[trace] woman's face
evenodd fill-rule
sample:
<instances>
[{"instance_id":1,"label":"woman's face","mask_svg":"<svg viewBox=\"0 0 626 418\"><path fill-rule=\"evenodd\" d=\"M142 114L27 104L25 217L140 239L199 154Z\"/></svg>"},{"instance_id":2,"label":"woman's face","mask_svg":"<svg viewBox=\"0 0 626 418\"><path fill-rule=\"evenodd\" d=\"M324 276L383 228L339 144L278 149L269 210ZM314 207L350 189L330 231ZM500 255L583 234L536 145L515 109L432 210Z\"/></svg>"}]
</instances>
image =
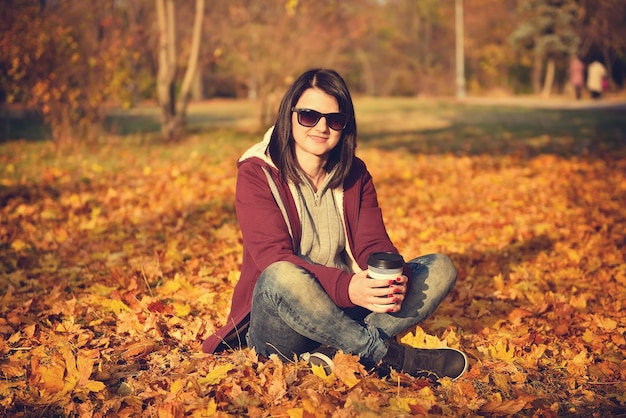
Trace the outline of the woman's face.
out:
<instances>
[{"instance_id":1,"label":"woman's face","mask_svg":"<svg viewBox=\"0 0 626 418\"><path fill-rule=\"evenodd\" d=\"M297 112L292 112L292 133L295 140L295 146L296 158L301 165L306 161L310 161L313 159L320 159L326 161L330 152L340 141L342 130L335 130L330 128L325 117L321 117L315 126L311 127L302 126L298 121L298 116ZM309 88L303 93L294 107L300 109L310 109L322 113L334 113L339 112L339 108L337 100L332 96L327 94L321 90L314 88Z\"/></svg>"}]
</instances>

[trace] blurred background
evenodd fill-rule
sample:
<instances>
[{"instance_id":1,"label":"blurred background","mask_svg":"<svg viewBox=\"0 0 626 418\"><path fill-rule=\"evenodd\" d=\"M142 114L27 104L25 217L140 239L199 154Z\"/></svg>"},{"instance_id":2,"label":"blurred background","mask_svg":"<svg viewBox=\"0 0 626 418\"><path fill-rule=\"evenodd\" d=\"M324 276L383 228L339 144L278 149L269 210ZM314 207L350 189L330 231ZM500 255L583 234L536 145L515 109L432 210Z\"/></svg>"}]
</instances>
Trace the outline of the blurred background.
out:
<instances>
[{"instance_id":1,"label":"blurred background","mask_svg":"<svg viewBox=\"0 0 626 418\"><path fill-rule=\"evenodd\" d=\"M601 62L607 71L604 97L623 94L626 71L626 2L622 0L213 0L3 0L0 4L0 111L5 128L18 111L40 116L51 128L51 135L82 137L103 121L109 108L128 109L147 103L159 103L164 136L175 137L183 123L188 102L222 98L258 101L263 121L271 120L285 87L304 70L311 67L331 67L342 73L354 95L370 96L443 97L533 95L576 99L569 69L574 56L582 60L584 73L593 60Z\"/></svg>"}]
</instances>

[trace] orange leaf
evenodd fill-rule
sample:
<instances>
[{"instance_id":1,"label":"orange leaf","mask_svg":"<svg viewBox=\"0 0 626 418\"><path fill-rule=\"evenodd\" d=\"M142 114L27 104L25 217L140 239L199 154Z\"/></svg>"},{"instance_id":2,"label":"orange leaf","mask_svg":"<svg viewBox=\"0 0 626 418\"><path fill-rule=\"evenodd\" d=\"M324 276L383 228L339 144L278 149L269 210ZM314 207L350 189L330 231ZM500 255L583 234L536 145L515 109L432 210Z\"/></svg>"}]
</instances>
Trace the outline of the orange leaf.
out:
<instances>
[{"instance_id":1,"label":"orange leaf","mask_svg":"<svg viewBox=\"0 0 626 418\"><path fill-rule=\"evenodd\" d=\"M500 402L489 402L482 406L480 410L481 413L489 413L511 415L515 414L519 412L523 409L531 402L537 398L533 397L535 396L525 395L517 399Z\"/></svg>"},{"instance_id":2,"label":"orange leaf","mask_svg":"<svg viewBox=\"0 0 626 418\"><path fill-rule=\"evenodd\" d=\"M146 340L130 344L125 347L122 355L124 359L128 360L135 357L142 357L154 351L157 345L154 342Z\"/></svg>"},{"instance_id":3,"label":"orange leaf","mask_svg":"<svg viewBox=\"0 0 626 418\"><path fill-rule=\"evenodd\" d=\"M364 366L359 362L357 356L346 354L340 351L333 357L334 368L333 372L335 376L350 388L356 385L360 380L357 375L365 376L366 372Z\"/></svg>"},{"instance_id":4,"label":"orange leaf","mask_svg":"<svg viewBox=\"0 0 626 418\"><path fill-rule=\"evenodd\" d=\"M97 392L104 389L105 385L101 382L90 380L95 362L100 358L100 351L96 349L94 350L80 350L77 357L77 366L79 378L78 386L90 392Z\"/></svg>"}]
</instances>

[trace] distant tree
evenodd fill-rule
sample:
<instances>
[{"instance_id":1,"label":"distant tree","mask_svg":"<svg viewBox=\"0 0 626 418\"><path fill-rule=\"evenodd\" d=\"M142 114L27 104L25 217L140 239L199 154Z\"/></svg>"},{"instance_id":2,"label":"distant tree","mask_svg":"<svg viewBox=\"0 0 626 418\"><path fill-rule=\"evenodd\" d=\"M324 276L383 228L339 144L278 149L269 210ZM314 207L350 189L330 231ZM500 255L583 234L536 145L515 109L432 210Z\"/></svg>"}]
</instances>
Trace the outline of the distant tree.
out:
<instances>
[{"instance_id":1,"label":"distant tree","mask_svg":"<svg viewBox=\"0 0 626 418\"><path fill-rule=\"evenodd\" d=\"M603 60L607 67L609 79L613 74L613 68L615 64L621 63L622 68L626 67L626 1L620 0L581 0L583 15L578 30L581 37L581 43L580 54L584 57Z\"/></svg>"},{"instance_id":2,"label":"distant tree","mask_svg":"<svg viewBox=\"0 0 626 418\"><path fill-rule=\"evenodd\" d=\"M405 85L404 90L420 93L432 94L437 93L451 85L448 81L454 74L453 54L454 48L454 17L448 14L453 12L453 8L436 0L395 0L386 3L384 14L385 18L384 32L391 41L383 50L396 52L396 56L391 56L383 61L395 64L387 71L379 71L387 80L396 77L399 85L389 90L383 92L384 94L395 93L402 89L400 85ZM391 52L382 52L387 56Z\"/></svg>"},{"instance_id":3,"label":"distant tree","mask_svg":"<svg viewBox=\"0 0 626 418\"><path fill-rule=\"evenodd\" d=\"M451 41L453 37L453 22L446 20L446 13L451 10L435 0L422 0L418 2L411 0L367 0L363 1L342 2L341 19L336 22L340 29L340 37L344 42L340 61L349 64L349 77L357 81L356 89L364 94L372 96L403 95L411 96L419 93L432 94L447 90L450 83L445 80L453 73L452 61L454 56L448 53L454 49Z\"/></svg>"},{"instance_id":4,"label":"distant tree","mask_svg":"<svg viewBox=\"0 0 626 418\"><path fill-rule=\"evenodd\" d=\"M220 39L215 52L219 51L220 56L219 69L243 81L246 85L249 99L260 100L260 124L266 127L274 117L282 91L293 78L308 67L337 67L340 62L340 54L346 44L339 22L344 18L345 3L350 3L354 1L338 2L331 0L320 0L316 2L300 2L293 0L269 0L261 2L254 0L231 0L227 2L217 2L209 11L213 23L213 34Z\"/></svg>"},{"instance_id":5,"label":"distant tree","mask_svg":"<svg viewBox=\"0 0 626 418\"><path fill-rule=\"evenodd\" d=\"M28 2L16 0L7 0L0 21L2 35L0 39L0 67L5 69L0 79L8 103L20 104L39 112L50 127L53 139L58 142L64 142L97 137L104 117L104 109L107 102L118 99L120 91L124 90L130 78L129 67L133 63L132 40L121 35L123 27L113 3L61 0L53 2Z\"/></svg>"},{"instance_id":6,"label":"distant tree","mask_svg":"<svg viewBox=\"0 0 626 418\"><path fill-rule=\"evenodd\" d=\"M188 55L185 73L179 90L177 86L178 60L179 49L176 41L176 6L174 0L155 0L157 14L158 48L157 97L160 110L161 127L163 137L168 140L176 140L184 133L186 121L186 112L189 101L192 84L198 70L198 60L201 43L205 4L205 0L195 0L196 7L190 48Z\"/></svg>"},{"instance_id":7,"label":"distant tree","mask_svg":"<svg viewBox=\"0 0 626 418\"><path fill-rule=\"evenodd\" d=\"M493 90L508 90L516 87L520 84L519 80L515 80L511 83L511 69L516 67L515 55L507 41L515 24L515 6L511 1L495 0L473 0L464 2L465 53L467 86L470 93L478 93Z\"/></svg>"},{"instance_id":8,"label":"distant tree","mask_svg":"<svg viewBox=\"0 0 626 418\"><path fill-rule=\"evenodd\" d=\"M519 15L519 23L509 38L512 44L519 50L530 54L532 61L532 81L535 92L541 91L543 95L549 95L551 90L554 79L556 60L567 63L567 58L578 51L580 39L575 30L576 23L579 16L580 9L575 0L527 0L519 2L517 11ZM541 76L544 65L546 70L542 88L541 84Z\"/></svg>"}]
</instances>

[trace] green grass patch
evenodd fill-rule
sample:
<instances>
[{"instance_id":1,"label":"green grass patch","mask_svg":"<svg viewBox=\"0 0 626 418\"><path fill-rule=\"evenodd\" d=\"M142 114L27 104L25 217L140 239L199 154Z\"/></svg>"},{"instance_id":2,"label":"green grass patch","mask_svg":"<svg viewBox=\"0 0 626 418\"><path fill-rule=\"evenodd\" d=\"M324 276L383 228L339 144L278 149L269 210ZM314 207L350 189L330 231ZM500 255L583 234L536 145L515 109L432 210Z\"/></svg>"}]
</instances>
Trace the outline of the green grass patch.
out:
<instances>
[{"instance_id":1,"label":"green grass patch","mask_svg":"<svg viewBox=\"0 0 626 418\"><path fill-rule=\"evenodd\" d=\"M626 143L626 111L606 109L548 109L495 105L470 105L448 100L404 98L356 98L355 103L359 133L359 148L377 148L405 153L448 153L456 155L498 154L530 157L545 153L552 153L562 156L594 156L623 155ZM192 104L188 113L189 136L183 141L169 145L158 140L158 109L154 106L142 106L134 109L112 111L107 118L102 139L96 144L75 144L70 148L57 146L46 139L45 129L34 119L12 121L12 126L20 128L29 135L0 143L1 174L4 183L40 177L43 170L61 170L77 172L86 167L110 171L122 171L133 165L148 166L164 161L186 161L193 155L205 156L211 161L219 161L259 140L267 127L259 124L259 103L251 101L221 100Z\"/></svg>"}]
</instances>

